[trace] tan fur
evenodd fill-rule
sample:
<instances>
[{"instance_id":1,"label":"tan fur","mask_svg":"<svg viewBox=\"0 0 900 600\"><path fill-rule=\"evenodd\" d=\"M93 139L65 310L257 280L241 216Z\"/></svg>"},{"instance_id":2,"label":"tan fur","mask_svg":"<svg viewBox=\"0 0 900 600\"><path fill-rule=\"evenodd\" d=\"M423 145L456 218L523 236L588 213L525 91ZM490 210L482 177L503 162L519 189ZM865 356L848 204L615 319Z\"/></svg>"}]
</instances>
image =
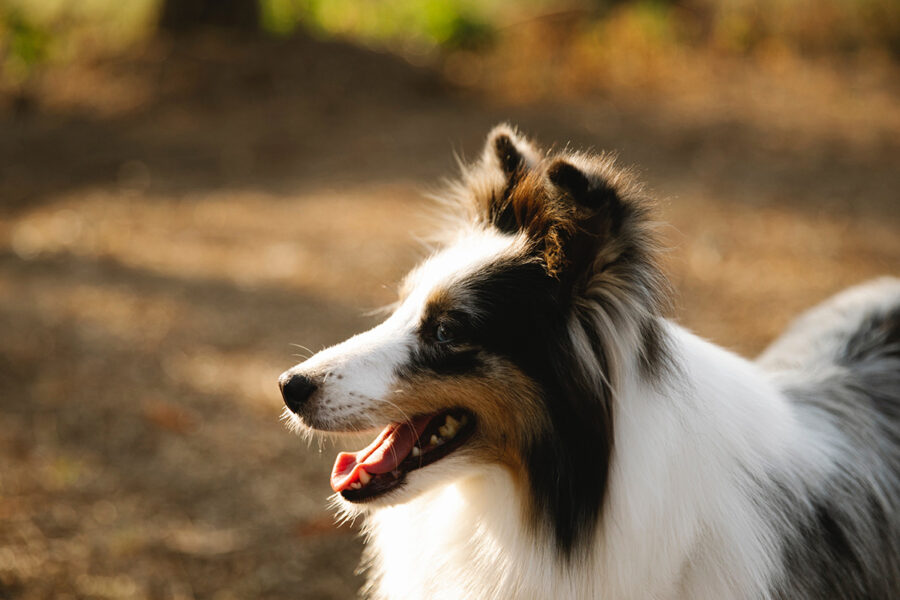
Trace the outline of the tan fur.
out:
<instances>
[{"instance_id":1,"label":"tan fur","mask_svg":"<svg viewBox=\"0 0 900 600\"><path fill-rule=\"evenodd\" d=\"M513 188L507 201L511 207L520 228L525 231L527 236L541 244L543 261L549 274L556 276L565 265L566 260L564 246L565 241L571 237L577 228L576 211L572 204L555 201L549 192L542 174L537 172L530 172Z\"/></svg>"},{"instance_id":2,"label":"tan fur","mask_svg":"<svg viewBox=\"0 0 900 600\"><path fill-rule=\"evenodd\" d=\"M509 362L497 357L490 357L485 360L485 374L435 378L424 374L413 376L401 382L390 399L393 406L385 409L382 414L387 420L403 421L407 415L426 414L457 407L464 408L477 415L477 426L473 438L456 452L469 454L474 461L489 464L500 464L510 469L515 479L524 480L525 472L521 459L522 442L531 439L542 427L546 416L533 383Z\"/></svg>"}]
</instances>

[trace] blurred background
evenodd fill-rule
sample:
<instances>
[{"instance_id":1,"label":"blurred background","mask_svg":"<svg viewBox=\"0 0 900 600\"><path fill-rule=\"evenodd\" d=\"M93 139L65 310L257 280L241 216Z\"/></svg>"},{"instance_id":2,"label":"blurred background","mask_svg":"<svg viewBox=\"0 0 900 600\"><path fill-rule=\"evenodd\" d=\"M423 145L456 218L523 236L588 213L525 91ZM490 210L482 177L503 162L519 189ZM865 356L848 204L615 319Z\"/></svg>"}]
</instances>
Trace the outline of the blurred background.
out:
<instances>
[{"instance_id":1,"label":"blurred background","mask_svg":"<svg viewBox=\"0 0 900 600\"><path fill-rule=\"evenodd\" d=\"M674 317L710 339L750 356L757 352L800 310L845 286L900 269L900 4L895 0L574 0L570 2L490 0L0 0L0 599L351 598L361 581L354 571L362 547L353 526L335 527L325 505L334 447L319 452L282 428L276 376L301 357L375 323L367 311L394 300L396 280L422 255L415 235L428 232L423 195L456 170L454 156L475 157L490 126L506 119L543 143L618 151L622 164L636 166L658 199L669 270L678 295Z\"/></svg>"}]
</instances>

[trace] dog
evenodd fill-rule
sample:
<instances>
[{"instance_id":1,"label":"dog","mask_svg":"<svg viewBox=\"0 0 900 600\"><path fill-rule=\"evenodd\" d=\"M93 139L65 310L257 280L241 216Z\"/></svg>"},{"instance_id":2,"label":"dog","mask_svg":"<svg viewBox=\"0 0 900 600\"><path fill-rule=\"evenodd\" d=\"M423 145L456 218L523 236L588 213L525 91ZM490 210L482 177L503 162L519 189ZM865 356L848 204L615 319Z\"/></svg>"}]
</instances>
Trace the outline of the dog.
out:
<instances>
[{"instance_id":1,"label":"dog","mask_svg":"<svg viewBox=\"0 0 900 600\"><path fill-rule=\"evenodd\" d=\"M368 598L515 599L900 599L900 279L884 278L848 290L804 314L753 363L703 340L666 318L670 289L661 270L650 201L635 178L607 156L565 150L547 154L512 127L503 124L490 132L484 151L447 190L444 199L455 215L442 246L404 279L395 311L381 324L317 354L282 374L279 381L289 421L307 432L369 432L375 439L362 451L338 454L330 480L340 510L346 517L364 516L366 587Z\"/></svg>"}]
</instances>

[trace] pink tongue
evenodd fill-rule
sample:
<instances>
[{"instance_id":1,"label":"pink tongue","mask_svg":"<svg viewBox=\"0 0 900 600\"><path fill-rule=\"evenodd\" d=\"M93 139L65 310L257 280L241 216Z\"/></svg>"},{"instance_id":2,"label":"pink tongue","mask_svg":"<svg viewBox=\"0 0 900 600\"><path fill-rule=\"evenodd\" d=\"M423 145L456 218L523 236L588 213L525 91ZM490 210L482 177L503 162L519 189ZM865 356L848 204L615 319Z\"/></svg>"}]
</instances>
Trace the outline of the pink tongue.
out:
<instances>
[{"instance_id":1,"label":"pink tongue","mask_svg":"<svg viewBox=\"0 0 900 600\"><path fill-rule=\"evenodd\" d=\"M395 423L388 425L371 444L364 449L354 453L341 452L338 456L334 465L330 481L335 492L342 492L360 479L360 470L364 468L369 474L382 474L394 470L408 455L430 420L432 416L422 416L401 424Z\"/></svg>"}]
</instances>

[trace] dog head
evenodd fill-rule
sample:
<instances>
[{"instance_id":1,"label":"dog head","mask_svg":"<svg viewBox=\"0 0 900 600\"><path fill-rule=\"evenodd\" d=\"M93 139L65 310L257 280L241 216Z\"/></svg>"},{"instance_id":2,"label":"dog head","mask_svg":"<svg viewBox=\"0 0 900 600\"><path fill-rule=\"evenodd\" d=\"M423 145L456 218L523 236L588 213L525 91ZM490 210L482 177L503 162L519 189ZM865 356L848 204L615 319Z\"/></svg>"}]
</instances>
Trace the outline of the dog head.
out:
<instances>
[{"instance_id":1,"label":"dog head","mask_svg":"<svg viewBox=\"0 0 900 600\"><path fill-rule=\"evenodd\" d=\"M665 284L653 261L653 240L647 224L645 201L639 187L607 157L576 153L548 156L507 125L492 130L480 160L464 168L462 178L450 193L464 217L445 246L416 267L404 280L397 309L380 325L323 351L284 373L279 381L290 417L309 429L328 432L371 431L377 436L367 449L337 457L331 483L346 504L377 506L403 502L430 488L474 472L487 465L506 467L521 486L531 515L549 515L561 546L569 549L595 519L602 504L614 438L612 386L625 368L656 369L664 356L657 321Z\"/></svg>"}]
</instances>

